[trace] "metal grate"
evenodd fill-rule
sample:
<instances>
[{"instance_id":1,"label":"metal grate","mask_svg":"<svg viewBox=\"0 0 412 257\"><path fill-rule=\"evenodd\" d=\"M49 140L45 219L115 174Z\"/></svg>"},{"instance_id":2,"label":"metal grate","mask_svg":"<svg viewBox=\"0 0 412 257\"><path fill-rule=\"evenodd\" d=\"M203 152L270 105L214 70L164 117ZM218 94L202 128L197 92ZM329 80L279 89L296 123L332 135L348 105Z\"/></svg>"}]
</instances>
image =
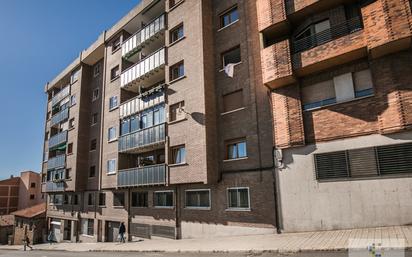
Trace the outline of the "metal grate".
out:
<instances>
[{"instance_id":1,"label":"metal grate","mask_svg":"<svg viewBox=\"0 0 412 257\"><path fill-rule=\"evenodd\" d=\"M141 167L125 170L120 170L118 173L118 186L121 187L137 186L160 185L164 185L166 182L166 164L159 164L161 165L156 165Z\"/></svg>"},{"instance_id":2,"label":"metal grate","mask_svg":"<svg viewBox=\"0 0 412 257\"><path fill-rule=\"evenodd\" d=\"M174 227L165 226L153 225L152 228L152 236L164 237L174 239L176 238L176 228Z\"/></svg>"},{"instance_id":3,"label":"metal grate","mask_svg":"<svg viewBox=\"0 0 412 257\"><path fill-rule=\"evenodd\" d=\"M151 226L147 224L130 223L130 234L133 236L150 239L151 237Z\"/></svg>"},{"instance_id":4,"label":"metal grate","mask_svg":"<svg viewBox=\"0 0 412 257\"><path fill-rule=\"evenodd\" d=\"M379 168L381 175L399 174L406 173L412 173L412 143L407 144L395 145L383 146L377 147L377 152L379 163Z\"/></svg>"},{"instance_id":5,"label":"metal grate","mask_svg":"<svg viewBox=\"0 0 412 257\"><path fill-rule=\"evenodd\" d=\"M329 179L349 177L347 161L346 151L335 152L322 154L315 154L315 161L317 173L317 179Z\"/></svg>"}]
</instances>

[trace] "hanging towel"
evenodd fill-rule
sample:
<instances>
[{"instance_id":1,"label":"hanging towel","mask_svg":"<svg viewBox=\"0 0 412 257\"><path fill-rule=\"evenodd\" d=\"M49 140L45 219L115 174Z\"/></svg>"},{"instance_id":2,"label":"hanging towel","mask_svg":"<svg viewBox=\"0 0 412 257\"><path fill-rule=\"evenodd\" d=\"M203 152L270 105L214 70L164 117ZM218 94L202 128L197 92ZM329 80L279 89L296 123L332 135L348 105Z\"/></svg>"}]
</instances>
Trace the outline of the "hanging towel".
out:
<instances>
[{"instance_id":1,"label":"hanging towel","mask_svg":"<svg viewBox=\"0 0 412 257\"><path fill-rule=\"evenodd\" d=\"M234 69L235 65L234 63L231 63L227 64L224 68L224 70L227 76L233 78L234 74Z\"/></svg>"}]
</instances>

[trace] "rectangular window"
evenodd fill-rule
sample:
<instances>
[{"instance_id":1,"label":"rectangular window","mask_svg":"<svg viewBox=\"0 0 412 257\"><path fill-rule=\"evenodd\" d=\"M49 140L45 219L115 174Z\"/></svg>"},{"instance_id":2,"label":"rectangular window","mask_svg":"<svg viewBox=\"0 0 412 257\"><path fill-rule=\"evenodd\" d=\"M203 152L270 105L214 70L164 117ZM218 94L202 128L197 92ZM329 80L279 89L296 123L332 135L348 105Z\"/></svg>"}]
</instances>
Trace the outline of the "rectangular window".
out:
<instances>
[{"instance_id":1,"label":"rectangular window","mask_svg":"<svg viewBox=\"0 0 412 257\"><path fill-rule=\"evenodd\" d=\"M101 65L100 63L99 63L94 66L94 70L93 74L95 78L96 77L100 75Z\"/></svg>"},{"instance_id":2,"label":"rectangular window","mask_svg":"<svg viewBox=\"0 0 412 257\"><path fill-rule=\"evenodd\" d=\"M94 113L92 114L91 125L93 125L97 124L98 120L98 113Z\"/></svg>"},{"instance_id":3,"label":"rectangular window","mask_svg":"<svg viewBox=\"0 0 412 257\"><path fill-rule=\"evenodd\" d=\"M130 133L130 119L125 119L121 121L121 135L125 135L129 133Z\"/></svg>"},{"instance_id":4,"label":"rectangular window","mask_svg":"<svg viewBox=\"0 0 412 257\"><path fill-rule=\"evenodd\" d=\"M78 81L80 75L80 71L81 71L79 67L78 69L72 72L70 80L72 85L74 83L77 81Z\"/></svg>"},{"instance_id":5,"label":"rectangular window","mask_svg":"<svg viewBox=\"0 0 412 257\"><path fill-rule=\"evenodd\" d=\"M117 139L116 128L114 127L112 127L108 129L108 140L109 142L114 140Z\"/></svg>"},{"instance_id":6,"label":"rectangular window","mask_svg":"<svg viewBox=\"0 0 412 257\"><path fill-rule=\"evenodd\" d=\"M372 75L370 69L360 71L356 72L353 73L354 85L355 94L355 98L369 96L369 95L373 95L373 84Z\"/></svg>"},{"instance_id":7,"label":"rectangular window","mask_svg":"<svg viewBox=\"0 0 412 257\"><path fill-rule=\"evenodd\" d=\"M112 68L111 73L111 80L113 80L117 79L120 75L120 69L118 64L116 67Z\"/></svg>"},{"instance_id":8,"label":"rectangular window","mask_svg":"<svg viewBox=\"0 0 412 257\"><path fill-rule=\"evenodd\" d=\"M184 76L185 75L184 66L184 61L182 61L178 63L171 66L169 70L170 81L172 81L180 78Z\"/></svg>"},{"instance_id":9,"label":"rectangular window","mask_svg":"<svg viewBox=\"0 0 412 257\"><path fill-rule=\"evenodd\" d=\"M112 96L111 98L110 96L109 103L109 109L110 111L118 107L118 100L117 96Z\"/></svg>"},{"instance_id":10,"label":"rectangular window","mask_svg":"<svg viewBox=\"0 0 412 257\"><path fill-rule=\"evenodd\" d=\"M228 208L231 209L250 209L250 201L249 188L229 188L228 191Z\"/></svg>"},{"instance_id":11,"label":"rectangular window","mask_svg":"<svg viewBox=\"0 0 412 257\"><path fill-rule=\"evenodd\" d=\"M70 195L66 194L65 193L64 198L63 204L65 205L69 205L70 203Z\"/></svg>"},{"instance_id":12,"label":"rectangular window","mask_svg":"<svg viewBox=\"0 0 412 257\"><path fill-rule=\"evenodd\" d=\"M76 103L76 96L74 95L72 95L70 99L71 106L74 106Z\"/></svg>"},{"instance_id":13,"label":"rectangular window","mask_svg":"<svg viewBox=\"0 0 412 257\"><path fill-rule=\"evenodd\" d=\"M240 139L236 140L232 140L227 142L226 145L226 159L229 160L234 159L243 158L247 157L247 149L246 140L244 139Z\"/></svg>"},{"instance_id":14,"label":"rectangular window","mask_svg":"<svg viewBox=\"0 0 412 257\"><path fill-rule=\"evenodd\" d=\"M35 199L35 195L33 194L30 195L30 200L34 200Z\"/></svg>"},{"instance_id":15,"label":"rectangular window","mask_svg":"<svg viewBox=\"0 0 412 257\"><path fill-rule=\"evenodd\" d=\"M97 146L97 139L94 139L90 141L90 151L92 151L96 150Z\"/></svg>"},{"instance_id":16,"label":"rectangular window","mask_svg":"<svg viewBox=\"0 0 412 257\"><path fill-rule=\"evenodd\" d=\"M227 94L223 96L223 112L228 112L239 109L243 107L243 90L239 90L232 93Z\"/></svg>"},{"instance_id":17,"label":"rectangular window","mask_svg":"<svg viewBox=\"0 0 412 257\"><path fill-rule=\"evenodd\" d=\"M34 182L31 183L31 188L35 188L36 187L36 183Z\"/></svg>"},{"instance_id":18,"label":"rectangular window","mask_svg":"<svg viewBox=\"0 0 412 257\"><path fill-rule=\"evenodd\" d=\"M112 160L108 160L107 163L107 173L115 173L117 169L116 164L116 159L110 159Z\"/></svg>"},{"instance_id":19,"label":"rectangular window","mask_svg":"<svg viewBox=\"0 0 412 257\"><path fill-rule=\"evenodd\" d=\"M69 127L68 125L69 129L73 129L75 125L75 119L73 118L69 120Z\"/></svg>"},{"instance_id":20,"label":"rectangular window","mask_svg":"<svg viewBox=\"0 0 412 257\"><path fill-rule=\"evenodd\" d=\"M173 191L163 191L159 192L154 192L154 206L157 207L173 207L174 205L173 195Z\"/></svg>"},{"instance_id":21,"label":"rectangular window","mask_svg":"<svg viewBox=\"0 0 412 257\"><path fill-rule=\"evenodd\" d=\"M239 20L238 8L236 6L226 11L222 14L220 16L220 28L223 28L230 25L238 20Z\"/></svg>"},{"instance_id":22,"label":"rectangular window","mask_svg":"<svg viewBox=\"0 0 412 257\"><path fill-rule=\"evenodd\" d=\"M173 147L171 149L171 158L170 163L173 164L182 164L186 163L186 152L184 144L183 146L179 146Z\"/></svg>"},{"instance_id":23,"label":"rectangular window","mask_svg":"<svg viewBox=\"0 0 412 257\"><path fill-rule=\"evenodd\" d=\"M95 194L93 193L89 193L88 196L88 206L94 206L95 204Z\"/></svg>"},{"instance_id":24,"label":"rectangular window","mask_svg":"<svg viewBox=\"0 0 412 257\"><path fill-rule=\"evenodd\" d=\"M69 143L67 147L67 154L73 154L73 143Z\"/></svg>"},{"instance_id":25,"label":"rectangular window","mask_svg":"<svg viewBox=\"0 0 412 257\"><path fill-rule=\"evenodd\" d=\"M184 37L184 30L183 23L177 26L170 31L170 44L171 44L179 40Z\"/></svg>"},{"instance_id":26,"label":"rectangular window","mask_svg":"<svg viewBox=\"0 0 412 257\"><path fill-rule=\"evenodd\" d=\"M302 87L302 98L303 110L307 110L330 104L336 103L336 95L333 80L328 80L308 86Z\"/></svg>"},{"instance_id":27,"label":"rectangular window","mask_svg":"<svg viewBox=\"0 0 412 257\"><path fill-rule=\"evenodd\" d=\"M125 193L123 192L117 192L113 193L113 206L117 207L121 207L125 206Z\"/></svg>"},{"instance_id":28,"label":"rectangular window","mask_svg":"<svg viewBox=\"0 0 412 257\"><path fill-rule=\"evenodd\" d=\"M121 40L120 36L114 40L112 44L112 53L118 50L119 48L120 50L121 44Z\"/></svg>"},{"instance_id":29,"label":"rectangular window","mask_svg":"<svg viewBox=\"0 0 412 257\"><path fill-rule=\"evenodd\" d=\"M210 203L210 190L189 190L185 191L185 207L188 208L210 208L211 204Z\"/></svg>"},{"instance_id":30,"label":"rectangular window","mask_svg":"<svg viewBox=\"0 0 412 257\"><path fill-rule=\"evenodd\" d=\"M82 234L90 236L94 236L94 220L92 219L83 219L81 220Z\"/></svg>"},{"instance_id":31,"label":"rectangular window","mask_svg":"<svg viewBox=\"0 0 412 257\"><path fill-rule=\"evenodd\" d=\"M99 97L99 88L95 88L93 91L92 96L92 101L96 101Z\"/></svg>"},{"instance_id":32,"label":"rectangular window","mask_svg":"<svg viewBox=\"0 0 412 257\"><path fill-rule=\"evenodd\" d=\"M223 67L225 67L229 64L237 64L241 62L241 55L240 46L236 46L236 47L229 50L223 53L222 54L222 59Z\"/></svg>"},{"instance_id":33,"label":"rectangular window","mask_svg":"<svg viewBox=\"0 0 412 257\"><path fill-rule=\"evenodd\" d=\"M184 101L171 105L170 106L170 113L169 122L171 122L184 119L186 116L185 112L183 111L184 109Z\"/></svg>"},{"instance_id":34,"label":"rectangular window","mask_svg":"<svg viewBox=\"0 0 412 257\"><path fill-rule=\"evenodd\" d=\"M148 207L148 192L132 192L132 207Z\"/></svg>"},{"instance_id":35,"label":"rectangular window","mask_svg":"<svg viewBox=\"0 0 412 257\"><path fill-rule=\"evenodd\" d=\"M99 206L105 206L106 204L106 194L104 193L99 193Z\"/></svg>"},{"instance_id":36,"label":"rectangular window","mask_svg":"<svg viewBox=\"0 0 412 257\"><path fill-rule=\"evenodd\" d=\"M72 198L72 204L74 205L78 205L79 203L79 198L78 194L74 194Z\"/></svg>"},{"instance_id":37,"label":"rectangular window","mask_svg":"<svg viewBox=\"0 0 412 257\"><path fill-rule=\"evenodd\" d=\"M91 166L89 169L89 177L91 178L96 176L96 166Z\"/></svg>"}]
</instances>

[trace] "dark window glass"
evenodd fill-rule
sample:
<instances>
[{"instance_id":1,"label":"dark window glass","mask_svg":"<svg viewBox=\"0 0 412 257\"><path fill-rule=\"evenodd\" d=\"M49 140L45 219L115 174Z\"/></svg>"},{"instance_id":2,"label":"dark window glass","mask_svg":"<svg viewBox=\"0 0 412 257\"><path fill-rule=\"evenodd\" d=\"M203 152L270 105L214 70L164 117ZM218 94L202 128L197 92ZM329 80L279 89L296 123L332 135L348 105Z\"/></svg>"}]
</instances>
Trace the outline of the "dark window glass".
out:
<instances>
[{"instance_id":1,"label":"dark window glass","mask_svg":"<svg viewBox=\"0 0 412 257\"><path fill-rule=\"evenodd\" d=\"M232 189L228 189L228 207L231 208L235 208L246 209L250 208L249 197L249 189L247 188L230 188Z\"/></svg>"},{"instance_id":2,"label":"dark window glass","mask_svg":"<svg viewBox=\"0 0 412 257\"><path fill-rule=\"evenodd\" d=\"M232 141L228 142L226 147L227 149L227 156L226 156L228 160L230 159L234 159L247 157L247 151L246 142L243 138L242 140L236 141Z\"/></svg>"},{"instance_id":3,"label":"dark window glass","mask_svg":"<svg viewBox=\"0 0 412 257\"><path fill-rule=\"evenodd\" d=\"M210 191L208 190L201 190L197 191L186 191L185 199L185 203L186 207L197 208L209 208L210 206Z\"/></svg>"},{"instance_id":4,"label":"dark window glass","mask_svg":"<svg viewBox=\"0 0 412 257\"><path fill-rule=\"evenodd\" d=\"M238 10L237 7L233 7L233 8L227 11L220 16L221 28L225 27L229 25L238 20L239 20Z\"/></svg>"},{"instance_id":5,"label":"dark window glass","mask_svg":"<svg viewBox=\"0 0 412 257\"><path fill-rule=\"evenodd\" d=\"M184 76L185 75L184 68L184 62L182 61L170 67L170 80L172 81Z\"/></svg>"},{"instance_id":6,"label":"dark window glass","mask_svg":"<svg viewBox=\"0 0 412 257\"><path fill-rule=\"evenodd\" d=\"M135 207L148 207L148 193L146 192L132 192L132 206Z\"/></svg>"},{"instance_id":7,"label":"dark window glass","mask_svg":"<svg viewBox=\"0 0 412 257\"><path fill-rule=\"evenodd\" d=\"M125 204L125 196L124 192L116 192L115 194L114 192L114 197L113 204L114 206L118 206L118 207L126 205Z\"/></svg>"},{"instance_id":8,"label":"dark window glass","mask_svg":"<svg viewBox=\"0 0 412 257\"><path fill-rule=\"evenodd\" d=\"M166 192L155 192L154 195L154 206L157 207L173 207L173 192L168 191Z\"/></svg>"},{"instance_id":9,"label":"dark window glass","mask_svg":"<svg viewBox=\"0 0 412 257\"><path fill-rule=\"evenodd\" d=\"M240 46L238 46L222 54L223 67L227 66L229 64L236 64L240 62L241 62L241 57Z\"/></svg>"},{"instance_id":10,"label":"dark window glass","mask_svg":"<svg viewBox=\"0 0 412 257\"><path fill-rule=\"evenodd\" d=\"M183 38L184 34L183 24L180 24L175 28L171 30L170 35L170 43L176 42L177 41L182 38Z\"/></svg>"}]
</instances>

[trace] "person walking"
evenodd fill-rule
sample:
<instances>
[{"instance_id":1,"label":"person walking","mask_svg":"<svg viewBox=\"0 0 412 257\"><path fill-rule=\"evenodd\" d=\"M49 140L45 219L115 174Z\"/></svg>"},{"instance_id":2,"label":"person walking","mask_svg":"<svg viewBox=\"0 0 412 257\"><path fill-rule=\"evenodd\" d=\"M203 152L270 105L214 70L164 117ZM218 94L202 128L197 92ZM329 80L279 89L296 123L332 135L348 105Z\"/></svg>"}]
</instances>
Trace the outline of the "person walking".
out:
<instances>
[{"instance_id":1,"label":"person walking","mask_svg":"<svg viewBox=\"0 0 412 257\"><path fill-rule=\"evenodd\" d=\"M50 244L51 246L54 240L54 236L53 231L50 231L50 232L47 239Z\"/></svg>"},{"instance_id":2,"label":"person walking","mask_svg":"<svg viewBox=\"0 0 412 257\"><path fill-rule=\"evenodd\" d=\"M24 241L25 245L24 249L25 251L27 246L28 248L29 246L30 250L33 250L33 248L34 247L30 246L30 240L27 234L25 236L25 243Z\"/></svg>"},{"instance_id":3,"label":"person walking","mask_svg":"<svg viewBox=\"0 0 412 257\"><path fill-rule=\"evenodd\" d=\"M125 237L124 237L126 230L124 223L125 222L122 222L119 228L120 241L121 243L125 243Z\"/></svg>"}]
</instances>

